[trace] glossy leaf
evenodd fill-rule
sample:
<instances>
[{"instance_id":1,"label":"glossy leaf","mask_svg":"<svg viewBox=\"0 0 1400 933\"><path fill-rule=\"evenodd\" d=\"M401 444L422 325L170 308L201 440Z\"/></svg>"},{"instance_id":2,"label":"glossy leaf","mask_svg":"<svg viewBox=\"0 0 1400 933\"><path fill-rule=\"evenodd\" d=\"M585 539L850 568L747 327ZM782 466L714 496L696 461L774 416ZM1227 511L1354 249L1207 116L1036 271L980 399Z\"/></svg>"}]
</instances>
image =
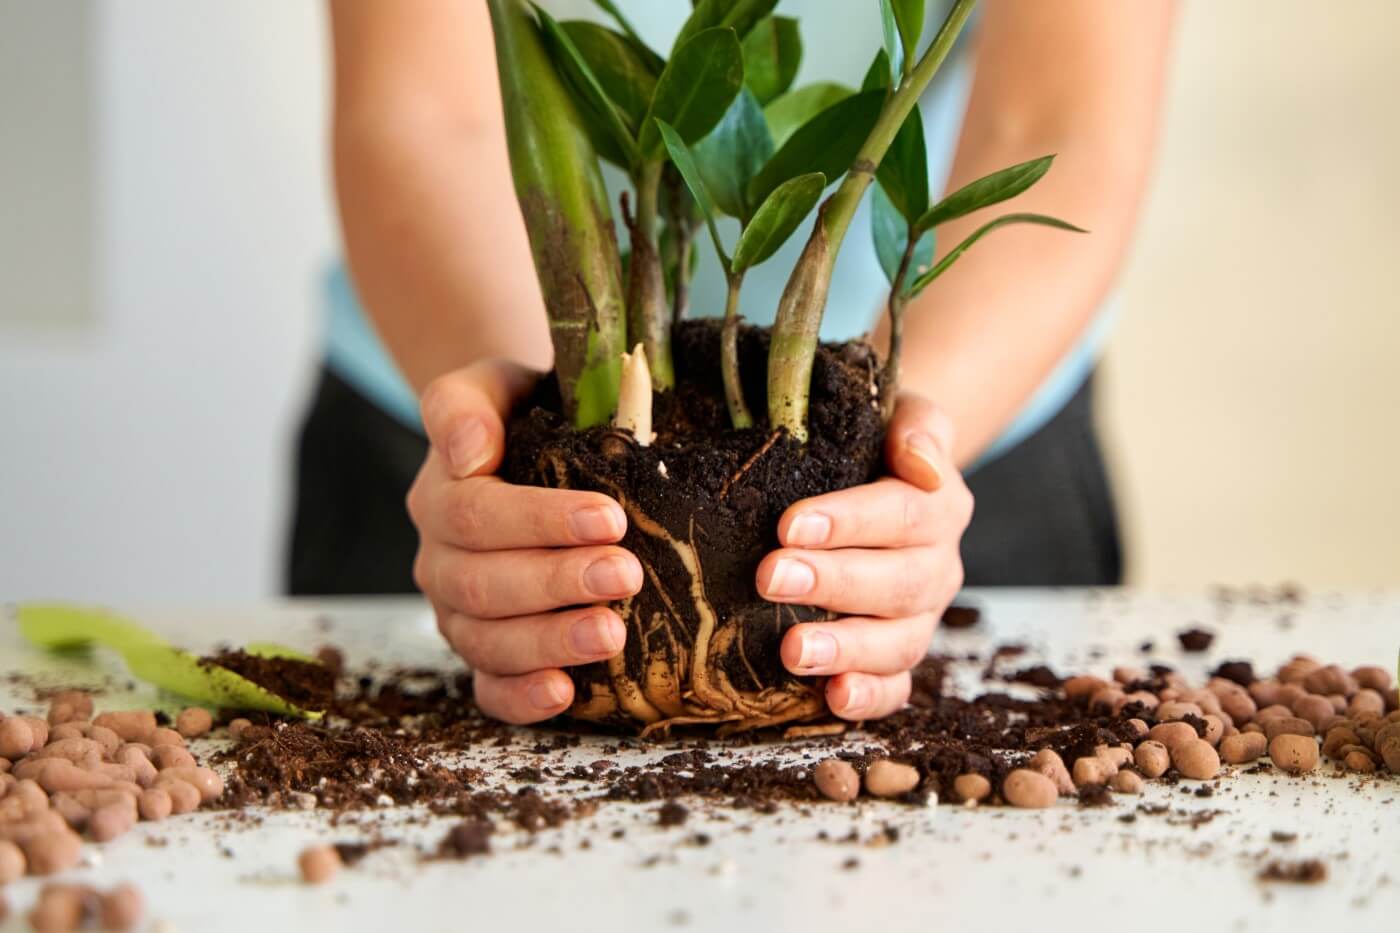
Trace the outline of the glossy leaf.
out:
<instances>
[{"instance_id":1,"label":"glossy leaf","mask_svg":"<svg viewBox=\"0 0 1400 933\"><path fill-rule=\"evenodd\" d=\"M775 146L781 147L793 132L821 111L855 94L850 88L831 82L817 82L787 92L766 105L764 112Z\"/></svg>"},{"instance_id":2,"label":"glossy leaf","mask_svg":"<svg viewBox=\"0 0 1400 933\"><path fill-rule=\"evenodd\" d=\"M302 709L228 669L203 660L197 655L175 648L158 635L132 621L102 611L61 604L32 604L19 606L16 613L19 632L32 644L50 651L72 651L99 645L120 653L132 675L162 689L216 708L263 711L315 719L323 714ZM262 644L257 654L305 658L290 648Z\"/></svg>"},{"instance_id":3,"label":"glossy leaf","mask_svg":"<svg viewBox=\"0 0 1400 933\"><path fill-rule=\"evenodd\" d=\"M897 84L901 76L904 62L904 46L901 40L897 21L891 0L879 0L882 25L882 33L888 71L893 83Z\"/></svg>"},{"instance_id":4,"label":"glossy leaf","mask_svg":"<svg viewBox=\"0 0 1400 933\"><path fill-rule=\"evenodd\" d=\"M748 183L773 154L775 149L763 112L754 94L746 86L738 95L714 130L692 148L702 177L717 208L725 214L747 220L754 206L745 199Z\"/></svg>"},{"instance_id":5,"label":"glossy leaf","mask_svg":"<svg viewBox=\"0 0 1400 933\"><path fill-rule=\"evenodd\" d=\"M536 6L541 29L552 58L585 111L599 121L611 143L629 164L636 161L638 152L636 140L620 108L612 101L592 68L570 36L548 12Z\"/></svg>"},{"instance_id":6,"label":"glossy leaf","mask_svg":"<svg viewBox=\"0 0 1400 933\"><path fill-rule=\"evenodd\" d=\"M873 90L849 97L823 110L796 130L750 182L748 193L749 203L760 203L780 184L799 175L820 171L829 180L834 180L846 172L874 127L885 101L885 91Z\"/></svg>"},{"instance_id":7,"label":"glossy leaf","mask_svg":"<svg viewBox=\"0 0 1400 933\"><path fill-rule=\"evenodd\" d=\"M796 76L802 55L802 47L797 20L788 17L770 16L760 21L742 42L746 86L752 91L760 103L766 104L788 90Z\"/></svg>"},{"instance_id":8,"label":"glossy leaf","mask_svg":"<svg viewBox=\"0 0 1400 933\"><path fill-rule=\"evenodd\" d=\"M1054 159L1052 155L1019 164L993 173L968 184L947 196L918 218L919 229L928 229L1019 195L1038 181L1049 169Z\"/></svg>"},{"instance_id":9,"label":"glossy leaf","mask_svg":"<svg viewBox=\"0 0 1400 933\"><path fill-rule=\"evenodd\" d=\"M862 79L861 90L866 91L877 89L884 89L888 91L892 86L890 71L890 59L886 50L882 48L876 54L874 59Z\"/></svg>"},{"instance_id":10,"label":"glossy leaf","mask_svg":"<svg viewBox=\"0 0 1400 933\"><path fill-rule=\"evenodd\" d=\"M913 225L928 210L929 200L928 165L925 134L920 111L916 104L900 129L877 169L877 178L884 187L890 199L909 224Z\"/></svg>"},{"instance_id":11,"label":"glossy leaf","mask_svg":"<svg viewBox=\"0 0 1400 933\"><path fill-rule=\"evenodd\" d=\"M592 0L596 5L610 15L625 35L636 51L647 63L651 71L655 74L659 74L664 67L664 59L649 47L621 11L612 0Z\"/></svg>"},{"instance_id":12,"label":"glossy leaf","mask_svg":"<svg viewBox=\"0 0 1400 933\"><path fill-rule=\"evenodd\" d=\"M699 33L678 47L657 82L653 98L640 132L640 147L645 157L656 158L665 153L665 147L657 130L657 120L667 122L688 145L705 136L721 119L743 85L743 64L741 47L734 30L726 27L710 29Z\"/></svg>"},{"instance_id":13,"label":"glossy leaf","mask_svg":"<svg viewBox=\"0 0 1400 933\"><path fill-rule=\"evenodd\" d=\"M674 41L672 57L681 45L704 30L717 27L733 28L740 39L744 39L760 21L771 13L779 0L698 0Z\"/></svg>"},{"instance_id":14,"label":"glossy leaf","mask_svg":"<svg viewBox=\"0 0 1400 933\"><path fill-rule=\"evenodd\" d=\"M912 283L910 290L911 295L917 294L944 272L966 252L975 242L994 230L1007 225L1024 223L1041 225L1069 231L1083 233L1087 231L1067 222L1044 215L1029 213L1017 213L1003 216L987 223L972 233L935 265Z\"/></svg>"},{"instance_id":15,"label":"glossy leaf","mask_svg":"<svg viewBox=\"0 0 1400 933\"><path fill-rule=\"evenodd\" d=\"M658 119L655 125L672 162L680 173L691 193L707 225L716 251L725 267L729 265L728 255L724 249L715 224L715 207L693 154L679 133L667 123Z\"/></svg>"},{"instance_id":16,"label":"glossy leaf","mask_svg":"<svg viewBox=\"0 0 1400 933\"><path fill-rule=\"evenodd\" d=\"M792 178L776 188L763 202L745 227L736 246L733 259L733 272L741 272L766 260L781 247L816 205L826 185L826 176L817 172Z\"/></svg>"},{"instance_id":17,"label":"glossy leaf","mask_svg":"<svg viewBox=\"0 0 1400 933\"><path fill-rule=\"evenodd\" d=\"M901 263L911 227L906 218L901 215L884 190L883 185L874 185L871 210L872 236L878 260L888 282L893 286ZM931 267L936 241L934 231L930 230L921 235L905 277L904 290L907 295L914 280Z\"/></svg>"},{"instance_id":18,"label":"glossy leaf","mask_svg":"<svg viewBox=\"0 0 1400 933\"><path fill-rule=\"evenodd\" d=\"M890 9L896 26L902 53L902 61L907 64L916 60L918 42L921 37L924 23L926 0L882 0L882 7Z\"/></svg>"},{"instance_id":19,"label":"glossy leaf","mask_svg":"<svg viewBox=\"0 0 1400 933\"><path fill-rule=\"evenodd\" d=\"M654 92L657 77L626 36L590 21L567 21L560 24L594 74L607 97L624 114L634 138Z\"/></svg>"}]
</instances>

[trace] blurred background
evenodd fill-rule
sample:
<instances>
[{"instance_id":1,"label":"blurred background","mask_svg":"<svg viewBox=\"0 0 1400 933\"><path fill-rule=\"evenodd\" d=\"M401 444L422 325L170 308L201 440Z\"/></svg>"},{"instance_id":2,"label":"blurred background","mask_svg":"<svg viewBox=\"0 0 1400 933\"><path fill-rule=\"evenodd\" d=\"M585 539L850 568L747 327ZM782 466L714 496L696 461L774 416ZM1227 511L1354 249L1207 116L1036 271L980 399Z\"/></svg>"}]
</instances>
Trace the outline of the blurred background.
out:
<instances>
[{"instance_id":1,"label":"blurred background","mask_svg":"<svg viewBox=\"0 0 1400 933\"><path fill-rule=\"evenodd\" d=\"M320 273L337 248L325 144L328 80L321 2L0 0L0 595L7 599L50 597L202 603L248 601L280 591L293 439L318 352ZM1400 399L1400 304L1394 294L1400 247L1400 124L1392 97L1400 82L1400 5L1390 0L1354 0L1324 16L1306 0L1183 3L1163 143L1138 242L1124 277L1124 314L1103 368L1102 407L1126 529L1129 582L1157 586L1299 582L1311 588L1396 584L1400 501L1391 473L1400 453L1394 418Z\"/></svg>"}]
</instances>

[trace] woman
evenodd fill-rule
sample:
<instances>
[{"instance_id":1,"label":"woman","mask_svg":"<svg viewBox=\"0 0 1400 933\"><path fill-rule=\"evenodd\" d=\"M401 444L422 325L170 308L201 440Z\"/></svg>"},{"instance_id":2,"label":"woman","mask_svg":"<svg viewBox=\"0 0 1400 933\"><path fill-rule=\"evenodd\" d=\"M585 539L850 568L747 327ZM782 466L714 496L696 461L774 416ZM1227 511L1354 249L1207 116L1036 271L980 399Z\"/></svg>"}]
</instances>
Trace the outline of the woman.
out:
<instances>
[{"instance_id":1,"label":"woman","mask_svg":"<svg viewBox=\"0 0 1400 933\"><path fill-rule=\"evenodd\" d=\"M293 592L380 592L422 588L449 643L474 667L478 702L488 713L513 722L539 721L567 708L573 687L561 667L604 659L621 650L626 630L604 603L637 592L642 569L619 541L626 521L617 503L595 493L513 487L491 475L501 460L504 414L552 359L546 323L507 167L489 20L481 0L331 0L335 55L335 168L353 292L343 274L334 277L327 369L303 435L291 578ZM783 640L783 662L796 673L828 676L827 701L837 715L853 720L885 715L902 705L937 618L963 584L1107 584L1119 580L1118 532L1091 418L1092 371L1109 319L1109 293L1129 240L1156 133L1172 7L1168 0L1123 5L1112 0L987 0L964 55L923 102L935 170L954 187L1015 162L1058 152L1055 168L1015 206L1067 218L1094 231L1090 238L1017 227L990 237L910 307L905 337L904 388L886 445L890 479L795 504L779 523L780 549L761 562L755 583L766 599L822 605L843 616L839 622L795 626ZM782 5L800 18L808 54L803 80L857 81L879 41L878 17L819 0ZM850 337L870 329L883 296L872 253L854 234L837 268L823 336ZM792 257L778 256L747 282L745 314L766 324ZM679 1L624 4L644 33L669 38L690 7ZM939 230L942 247L959 242L981 219L973 216ZM591 4L546 3L560 16L585 15ZM717 309L721 302L697 290L692 306ZM975 493L979 515L967 528Z\"/></svg>"}]
</instances>

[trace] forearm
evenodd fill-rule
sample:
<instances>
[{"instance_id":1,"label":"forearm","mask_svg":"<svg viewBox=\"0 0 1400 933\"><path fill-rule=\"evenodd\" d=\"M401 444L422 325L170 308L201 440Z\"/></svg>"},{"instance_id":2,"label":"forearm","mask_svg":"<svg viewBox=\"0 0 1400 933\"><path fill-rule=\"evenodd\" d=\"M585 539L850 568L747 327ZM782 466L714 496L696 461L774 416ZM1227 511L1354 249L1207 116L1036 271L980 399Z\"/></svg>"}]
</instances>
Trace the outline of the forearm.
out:
<instances>
[{"instance_id":1,"label":"forearm","mask_svg":"<svg viewBox=\"0 0 1400 933\"><path fill-rule=\"evenodd\" d=\"M469 127L417 126L398 129L377 118L360 124L347 117L336 122L336 177L346 250L355 286L380 336L414 388L420 390L438 375L484 357L504 357L535 368L548 368L552 358L544 313L500 138L482 135Z\"/></svg>"},{"instance_id":2,"label":"forearm","mask_svg":"<svg viewBox=\"0 0 1400 933\"><path fill-rule=\"evenodd\" d=\"M1084 331L1111 288L1128 245L1151 160L1170 6L1166 3L1142 4L1120 12L1089 0L1072 0L1046 5L1006 0L988 4L978 56L988 67L979 69L949 184L950 190L1005 166L1051 153L1059 154L1049 174L1009 209L1058 216L1092 231L1087 237L1029 225L1002 228L977 245L911 305L905 323L903 384L936 400L951 414L957 428L956 461L962 466L974 461L1004 429ZM938 228L938 253L944 254L996 213L988 210ZM1026 49L1055 49L1041 62L1027 61ZM1057 30L1071 30L1073 37L1057 42ZM1127 49L1112 46L1130 32Z\"/></svg>"}]
</instances>

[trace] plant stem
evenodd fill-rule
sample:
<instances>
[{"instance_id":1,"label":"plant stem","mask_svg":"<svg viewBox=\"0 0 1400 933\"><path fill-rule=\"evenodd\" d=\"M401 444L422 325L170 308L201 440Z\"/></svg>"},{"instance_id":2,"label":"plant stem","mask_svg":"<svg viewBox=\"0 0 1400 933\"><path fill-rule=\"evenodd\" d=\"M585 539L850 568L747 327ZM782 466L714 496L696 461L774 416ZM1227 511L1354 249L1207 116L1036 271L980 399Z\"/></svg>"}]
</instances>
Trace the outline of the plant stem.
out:
<instances>
[{"instance_id":1,"label":"plant stem","mask_svg":"<svg viewBox=\"0 0 1400 933\"><path fill-rule=\"evenodd\" d=\"M903 318L908 299L904 289L918 242L915 231L910 230L907 244L891 289L888 305L891 326L889 352L883 372L880 390L880 405L883 422L888 423L893 414L899 384L903 329Z\"/></svg>"},{"instance_id":2,"label":"plant stem","mask_svg":"<svg viewBox=\"0 0 1400 933\"><path fill-rule=\"evenodd\" d=\"M548 56L535 23L519 0L489 0L512 174L548 316L555 353L555 367L566 412L578 428L607 422L616 405L621 353L625 347L625 317L618 248L598 161L578 111Z\"/></svg>"},{"instance_id":3,"label":"plant stem","mask_svg":"<svg viewBox=\"0 0 1400 933\"><path fill-rule=\"evenodd\" d=\"M742 429L753 427L754 421L744 399L739 362L737 342L739 322L738 306L743 272L729 274L725 315L722 330L721 363L725 396L733 428Z\"/></svg>"},{"instance_id":4,"label":"plant stem","mask_svg":"<svg viewBox=\"0 0 1400 933\"><path fill-rule=\"evenodd\" d=\"M673 288L672 327L685 318L689 309L690 298L691 258L694 241L693 233L687 221L682 221L675 226L675 235L677 262L674 273Z\"/></svg>"},{"instance_id":5,"label":"plant stem","mask_svg":"<svg viewBox=\"0 0 1400 933\"><path fill-rule=\"evenodd\" d=\"M650 362L652 383L656 390L669 389L674 385L674 372L670 347L671 311L666 305L664 278L655 232L660 182L664 162L645 163L633 176L637 199L636 216L627 218L631 242L627 304L629 340L643 344Z\"/></svg>"},{"instance_id":6,"label":"plant stem","mask_svg":"<svg viewBox=\"0 0 1400 933\"><path fill-rule=\"evenodd\" d=\"M770 422L774 428L785 428L799 440L806 441L811 372L835 258L856 209L900 127L947 56L977 0L957 0L932 44L886 103L875 126L835 193L823 204L812 235L784 290L773 329L768 368L768 405Z\"/></svg>"}]
</instances>

